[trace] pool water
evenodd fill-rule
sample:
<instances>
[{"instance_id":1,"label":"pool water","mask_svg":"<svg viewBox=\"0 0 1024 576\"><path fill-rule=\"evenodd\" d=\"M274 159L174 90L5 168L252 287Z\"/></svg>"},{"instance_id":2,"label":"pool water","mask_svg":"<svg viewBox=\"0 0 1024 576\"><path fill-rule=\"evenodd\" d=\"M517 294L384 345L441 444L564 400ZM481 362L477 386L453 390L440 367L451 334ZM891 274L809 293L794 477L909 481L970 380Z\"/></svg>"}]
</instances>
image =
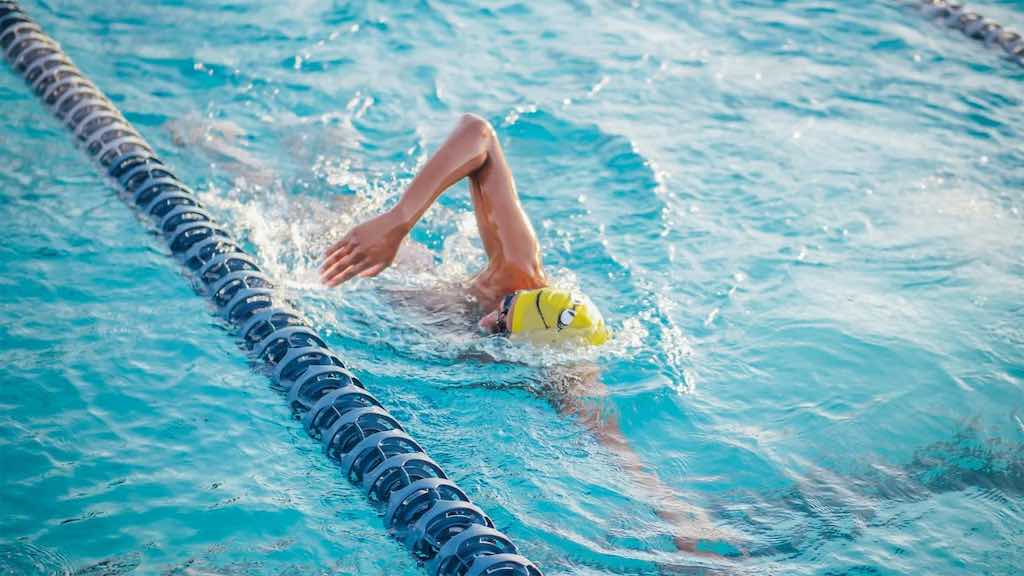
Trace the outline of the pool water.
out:
<instances>
[{"instance_id":1,"label":"pool water","mask_svg":"<svg viewBox=\"0 0 1024 576\"><path fill-rule=\"evenodd\" d=\"M1024 568L1024 144L1023 70L973 41L929 23L901 2L765 1L472 3L410 2L97 2L25 1L26 8L238 235L413 435L547 574L775 574L1020 573ZM0 574L422 574L422 569L383 528L377 511L335 471L167 256L163 241L142 227L13 73L0 73L0 344ZM390 205L463 111L479 113L495 125L538 233L548 274L559 285L581 287L600 305L616 336L600 351L551 351L479 336L464 307L429 295L449 291L483 262L464 184L445 195L412 234L428 257L330 292L315 282L319 254L354 223ZM605 383L601 417L616 422L646 471L640 473L560 404L581 373ZM683 522L664 520L649 486L652 473L697 515ZM1020 2L992 0L971 5L1019 30L1024 22ZM676 549L674 533L701 536L710 555Z\"/></svg>"}]
</instances>

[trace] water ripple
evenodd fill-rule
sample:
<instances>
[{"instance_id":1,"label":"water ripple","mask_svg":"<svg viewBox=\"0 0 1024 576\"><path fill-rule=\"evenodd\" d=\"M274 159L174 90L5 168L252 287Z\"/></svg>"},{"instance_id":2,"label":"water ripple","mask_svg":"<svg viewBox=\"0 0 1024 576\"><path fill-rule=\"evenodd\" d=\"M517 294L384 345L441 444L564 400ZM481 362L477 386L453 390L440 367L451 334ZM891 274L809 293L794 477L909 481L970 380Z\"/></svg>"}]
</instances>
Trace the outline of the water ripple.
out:
<instances>
[{"instance_id":1,"label":"water ripple","mask_svg":"<svg viewBox=\"0 0 1024 576\"><path fill-rule=\"evenodd\" d=\"M346 3L312 0L294 4L27 3L30 10L238 234L417 438L548 574L1018 572L1022 492L1022 233L1021 70L894 3L760 2ZM346 484L165 258L162 242L142 230L11 75L0 75L0 216L5 233L0 252L0 340L6 350L0 368L0 574L253 574L308 573L417 574L422 571L374 519L376 511ZM555 282L584 289L603 308L617 335L604 350L566 353L515 346L473 333L473 309L466 301L429 298L456 288L483 260L464 187L445 195L417 229L399 270L331 292L317 286L315 270L321 250L358 221L389 206L462 111L480 112L498 129ZM612 450L568 412L581 391L623 433L636 455ZM719 556L680 552L673 539L681 528ZM1006 22L1020 16L1008 2L983 6ZM667 502L687 512L671 523L656 511Z\"/></svg>"}]
</instances>

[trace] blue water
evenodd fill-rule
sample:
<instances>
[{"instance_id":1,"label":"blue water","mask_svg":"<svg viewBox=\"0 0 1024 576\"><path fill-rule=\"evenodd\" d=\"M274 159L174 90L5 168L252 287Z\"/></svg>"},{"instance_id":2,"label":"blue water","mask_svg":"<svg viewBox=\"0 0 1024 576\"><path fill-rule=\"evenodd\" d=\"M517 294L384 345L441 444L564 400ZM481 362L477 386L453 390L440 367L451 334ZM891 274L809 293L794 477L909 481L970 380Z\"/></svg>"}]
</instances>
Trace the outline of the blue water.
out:
<instances>
[{"instance_id":1,"label":"blue water","mask_svg":"<svg viewBox=\"0 0 1024 576\"><path fill-rule=\"evenodd\" d=\"M1023 69L892 2L694 0L690 2L267 2L25 2L25 7L247 244L415 437L547 574L1012 574L1024 571L1024 134ZM405 549L386 534L374 508L338 475L168 258L162 240L144 229L13 74L0 72L0 383L0 574L422 574ZM315 283L318 254L351 225L393 202L416 169L464 111L479 113L495 125L540 238L547 270L558 284L582 287L603 309L616 338L600 352L570 354L510 345L475 335L464 308L423 295L449 290L483 261L464 185L445 196L413 234L431 253L376 278L326 292ZM700 514L681 527L660 518L646 481L574 416L557 413L558 398L580 372L599 374L608 391L598 401L648 470ZM700 535L723 556L680 552L671 538L676 529ZM1024 29L1020 1L971 5Z\"/></svg>"}]
</instances>

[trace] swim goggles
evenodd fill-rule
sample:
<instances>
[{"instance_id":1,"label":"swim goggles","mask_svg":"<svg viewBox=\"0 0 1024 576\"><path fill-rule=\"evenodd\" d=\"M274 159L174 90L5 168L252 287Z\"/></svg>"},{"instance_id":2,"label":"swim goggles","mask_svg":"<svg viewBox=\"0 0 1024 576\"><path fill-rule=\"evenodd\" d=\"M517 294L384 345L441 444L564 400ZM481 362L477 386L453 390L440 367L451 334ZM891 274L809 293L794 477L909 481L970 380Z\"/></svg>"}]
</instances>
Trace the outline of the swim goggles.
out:
<instances>
[{"instance_id":1,"label":"swim goggles","mask_svg":"<svg viewBox=\"0 0 1024 576\"><path fill-rule=\"evenodd\" d=\"M519 291L515 291L505 296L502 301L500 308L498 319L495 325L494 334L507 335L511 334L508 324L508 318L511 311L511 305Z\"/></svg>"}]
</instances>

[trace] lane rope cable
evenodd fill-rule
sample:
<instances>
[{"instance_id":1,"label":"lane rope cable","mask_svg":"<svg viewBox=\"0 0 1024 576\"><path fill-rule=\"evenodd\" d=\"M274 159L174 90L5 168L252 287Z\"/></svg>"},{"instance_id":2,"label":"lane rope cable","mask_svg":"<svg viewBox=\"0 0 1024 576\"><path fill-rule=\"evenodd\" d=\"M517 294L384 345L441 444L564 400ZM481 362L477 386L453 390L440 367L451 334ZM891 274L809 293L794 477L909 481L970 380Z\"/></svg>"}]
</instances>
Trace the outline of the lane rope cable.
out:
<instances>
[{"instance_id":1,"label":"lane rope cable","mask_svg":"<svg viewBox=\"0 0 1024 576\"><path fill-rule=\"evenodd\" d=\"M541 576L541 572L517 548L424 451L312 328L306 319L274 293L274 282L202 205L195 194L172 171L99 88L86 78L62 50L13 0L0 0L0 48L11 68L24 79L32 91L71 132L76 143L112 180L124 200L148 217L163 236L173 254L196 281L197 290L211 300L221 316L235 328L243 348L268 366L274 387L283 393L308 434L321 442L325 455L339 465L343 476L366 492L371 502L383 509L386 528L409 548L431 576Z\"/></svg>"}]
</instances>

